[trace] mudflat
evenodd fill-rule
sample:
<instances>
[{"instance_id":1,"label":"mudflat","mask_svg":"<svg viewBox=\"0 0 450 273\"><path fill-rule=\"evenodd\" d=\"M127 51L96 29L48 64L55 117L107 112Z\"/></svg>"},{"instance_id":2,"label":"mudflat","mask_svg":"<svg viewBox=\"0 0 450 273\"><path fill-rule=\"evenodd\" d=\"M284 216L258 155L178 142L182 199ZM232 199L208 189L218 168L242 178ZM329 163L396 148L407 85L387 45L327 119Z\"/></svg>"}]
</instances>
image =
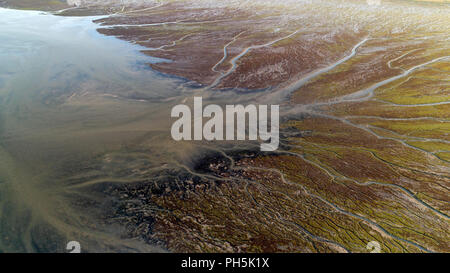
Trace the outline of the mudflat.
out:
<instances>
[{"instance_id":1,"label":"mudflat","mask_svg":"<svg viewBox=\"0 0 450 273\"><path fill-rule=\"evenodd\" d=\"M33 138L18 139L19 129L3 135L0 153L7 164L2 170L4 181L25 181L35 173L35 162L58 162L42 180L61 185L57 190L67 212L44 217L45 224L29 226L15 242L23 240L30 251L36 251L30 239L37 226L55 229L62 238L74 236L80 229L66 227L70 213L90 225L81 234L90 238L83 243L89 248L188 252L367 252L367 242L379 241L382 252L448 252L450 237L449 205L450 169L450 29L449 6L446 2L396 1L288 1L282 4L258 0L253 2L203 1L124 1L120 4L95 1L82 1L53 9L62 18L78 15L102 15L87 18L96 41L114 41L118 47L83 67L76 80L61 80L64 89L54 88L36 95L42 103L38 108L24 97L2 95L3 115L8 114L3 128L24 128L31 123L32 109L38 109L53 121L33 131ZM208 102L222 105L230 103L279 104L282 118L279 149L271 153L260 152L258 142L174 142L169 135L169 108L178 103L191 103L199 94ZM50 144L42 149L43 135L50 135L62 145L70 139L72 151ZM24 144L43 155L30 162L20 157ZM119 51L129 46L134 49L132 57L140 60L129 69L128 55ZM18 165L27 169L27 177L18 177L12 170ZM44 197L37 186L29 196ZM11 221L3 206L2 222ZM17 201L21 212L31 206ZM96 53L106 42L89 49ZM61 250L55 246L46 246L45 250ZM78 139L74 140L71 134L76 128Z\"/></svg>"}]
</instances>

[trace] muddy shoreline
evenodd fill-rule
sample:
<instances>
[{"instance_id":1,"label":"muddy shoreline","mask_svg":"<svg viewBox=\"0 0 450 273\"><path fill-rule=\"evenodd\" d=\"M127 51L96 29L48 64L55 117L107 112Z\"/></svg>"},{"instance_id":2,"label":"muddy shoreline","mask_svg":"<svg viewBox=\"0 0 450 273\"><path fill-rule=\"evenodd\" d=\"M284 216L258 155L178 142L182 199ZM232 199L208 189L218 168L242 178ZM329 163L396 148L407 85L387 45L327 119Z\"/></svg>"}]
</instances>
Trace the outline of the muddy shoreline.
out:
<instances>
[{"instance_id":1,"label":"muddy shoreline","mask_svg":"<svg viewBox=\"0 0 450 273\"><path fill-rule=\"evenodd\" d=\"M107 13L113 15L97 20L98 32L142 47L145 55L171 60L149 65L151 70L196 82L200 87L192 90L184 81L163 81L163 76L137 86L125 84L140 71L114 70L118 77L125 74L112 94L104 94L103 85L83 86L69 96L63 95L50 106L73 113L65 124L74 124L86 130L77 135L62 136L60 147L70 139L73 149L86 149L83 144L106 142L109 146L95 145L97 153L79 157L74 155L60 166L58 180L74 194L73 207L87 212L92 205L99 227L80 216L82 220L105 232L113 250L134 251L155 247L154 251L193 252L366 252L367 241L379 241L384 252L449 252L449 145L448 132L450 122L448 76L450 70L448 34L450 25L446 6L396 3L389 3L381 8L366 5L366 1L340 2L319 1L295 8L272 6L239 7L233 6L215 7L174 3L136 7L108 7ZM175 143L169 138L168 110L172 104L191 99L197 93L224 103L247 101L282 104L281 148L273 153L258 152L256 143ZM27 151L16 150L16 156L26 152L43 151L43 158L60 162L64 149L26 142ZM67 10L59 15L102 13L104 8ZM107 249L101 242L106 237L96 237L88 232L95 249ZM31 119L26 107L13 107L9 118L15 118L14 110ZM11 151L24 144L10 136L7 142ZM168 94L175 90L167 105L162 105L159 90ZM122 236L134 242L118 240L116 235ZM11 120L24 125L26 119ZM61 94L53 91L46 98ZM56 250L54 246L37 250ZM8 173L15 168L5 168L3 172ZM39 134L34 141L42 144ZM56 138L62 131L54 130ZM111 115L119 119L110 122ZM135 93L126 90L131 86Z\"/></svg>"}]
</instances>

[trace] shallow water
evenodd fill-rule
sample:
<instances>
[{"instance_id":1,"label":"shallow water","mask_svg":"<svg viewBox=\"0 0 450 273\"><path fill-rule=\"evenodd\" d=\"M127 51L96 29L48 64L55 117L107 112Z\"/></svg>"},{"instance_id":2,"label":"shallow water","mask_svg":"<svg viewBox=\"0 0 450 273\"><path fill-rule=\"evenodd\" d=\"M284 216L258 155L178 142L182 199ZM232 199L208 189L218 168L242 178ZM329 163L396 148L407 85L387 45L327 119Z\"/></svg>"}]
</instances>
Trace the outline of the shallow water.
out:
<instances>
[{"instance_id":1,"label":"shallow water","mask_svg":"<svg viewBox=\"0 0 450 273\"><path fill-rule=\"evenodd\" d=\"M120 239L120 227L106 225L98 221L99 215L105 213L107 205L100 195L90 194L89 198L81 198L79 193L70 192L69 187L75 182L71 177L82 176L89 163L110 152L122 149L127 145L137 143L145 134L167 139L170 106L179 100L178 96L189 88L180 89L181 80L165 77L147 68L145 63L161 61L139 53L139 47L123 41L98 34L93 20L100 17L61 17L41 12L0 9L0 220L0 252L54 252L64 252L68 241L80 241L83 251L158 251L162 250L138 241Z\"/></svg>"}]
</instances>

